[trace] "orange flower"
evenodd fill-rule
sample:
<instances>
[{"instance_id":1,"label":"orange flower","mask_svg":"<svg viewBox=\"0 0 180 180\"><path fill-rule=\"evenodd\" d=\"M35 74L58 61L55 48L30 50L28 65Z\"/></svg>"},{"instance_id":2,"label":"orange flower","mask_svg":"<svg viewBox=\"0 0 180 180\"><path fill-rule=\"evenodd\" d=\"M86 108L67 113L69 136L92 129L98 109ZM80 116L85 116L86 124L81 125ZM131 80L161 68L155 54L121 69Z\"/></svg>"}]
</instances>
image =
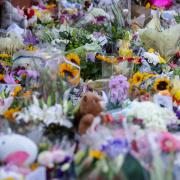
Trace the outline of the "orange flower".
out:
<instances>
[{"instance_id":1,"label":"orange flower","mask_svg":"<svg viewBox=\"0 0 180 180\"><path fill-rule=\"evenodd\" d=\"M21 111L20 110L20 108L12 108L8 109L8 110L4 112L4 117L8 120L13 121L14 119L14 113Z\"/></svg>"}]
</instances>

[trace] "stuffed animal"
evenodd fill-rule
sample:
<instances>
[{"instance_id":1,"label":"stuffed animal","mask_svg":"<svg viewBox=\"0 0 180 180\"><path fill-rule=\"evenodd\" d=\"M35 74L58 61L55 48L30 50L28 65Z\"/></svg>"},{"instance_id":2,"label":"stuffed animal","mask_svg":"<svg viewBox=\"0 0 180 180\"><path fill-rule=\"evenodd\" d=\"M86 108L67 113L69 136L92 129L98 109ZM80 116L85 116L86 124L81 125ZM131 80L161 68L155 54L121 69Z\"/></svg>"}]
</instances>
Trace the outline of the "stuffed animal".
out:
<instances>
[{"instance_id":1,"label":"stuffed animal","mask_svg":"<svg viewBox=\"0 0 180 180\"><path fill-rule=\"evenodd\" d=\"M26 18L19 14L17 9L11 4L9 0L0 0L0 28L7 29L10 25L14 23L21 27L21 28L25 28L27 23Z\"/></svg>"},{"instance_id":2,"label":"stuffed animal","mask_svg":"<svg viewBox=\"0 0 180 180\"><path fill-rule=\"evenodd\" d=\"M75 115L75 119L74 124L75 128L78 132L80 135L85 134L87 130L92 124L95 117L100 116L101 116L101 114L105 108L105 104L101 98L101 97L91 92L87 92L82 98L80 102L80 105L78 110L76 114Z\"/></svg>"}]
</instances>

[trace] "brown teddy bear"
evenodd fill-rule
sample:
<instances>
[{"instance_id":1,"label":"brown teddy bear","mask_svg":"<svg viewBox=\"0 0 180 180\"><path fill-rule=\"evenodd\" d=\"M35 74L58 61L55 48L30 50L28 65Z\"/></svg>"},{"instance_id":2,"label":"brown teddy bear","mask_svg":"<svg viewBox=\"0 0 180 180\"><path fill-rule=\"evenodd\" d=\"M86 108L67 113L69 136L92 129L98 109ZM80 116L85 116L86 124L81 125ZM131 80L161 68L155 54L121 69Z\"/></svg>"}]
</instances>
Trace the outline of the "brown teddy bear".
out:
<instances>
[{"instance_id":1,"label":"brown teddy bear","mask_svg":"<svg viewBox=\"0 0 180 180\"><path fill-rule=\"evenodd\" d=\"M103 103L103 101L100 96L96 95L95 93L89 92L82 97L82 98L80 102L80 105L78 110L76 114L75 115L74 125L76 130L77 130L80 135L85 134L87 129L90 127L95 117L100 116L101 116L101 114L105 108L105 103Z\"/></svg>"}]
</instances>

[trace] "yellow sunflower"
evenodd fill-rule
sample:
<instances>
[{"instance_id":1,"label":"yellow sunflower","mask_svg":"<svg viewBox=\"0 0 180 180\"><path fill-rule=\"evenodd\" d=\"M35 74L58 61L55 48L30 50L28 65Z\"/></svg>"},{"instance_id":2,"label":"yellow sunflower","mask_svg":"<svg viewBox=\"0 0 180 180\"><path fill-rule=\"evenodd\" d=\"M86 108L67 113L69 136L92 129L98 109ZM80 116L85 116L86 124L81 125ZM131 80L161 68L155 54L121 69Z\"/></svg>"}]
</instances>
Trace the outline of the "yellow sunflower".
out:
<instances>
[{"instance_id":1,"label":"yellow sunflower","mask_svg":"<svg viewBox=\"0 0 180 180\"><path fill-rule=\"evenodd\" d=\"M140 85L138 84L142 83L144 76L142 73L138 72L134 74L132 78L132 83L135 85Z\"/></svg>"},{"instance_id":2,"label":"yellow sunflower","mask_svg":"<svg viewBox=\"0 0 180 180\"><path fill-rule=\"evenodd\" d=\"M158 77L155 81L153 86L156 91L159 91L170 90L170 80L166 78L159 78L158 80Z\"/></svg>"},{"instance_id":3,"label":"yellow sunflower","mask_svg":"<svg viewBox=\"0 0 180 180\"><path fill-rule=\"evenodd\" d=\"M79 83L80 79L80 72L76 67L75 69L72 65L64 63L60 65L59 68L59 73L62 78L66 78L68 81L69 82L73 84L75 84Z\"/></svg>"},{"instance_id":4,"label":"yellow sunflower","mask_svg":"<svg viewBox=\"0 0 180 180\"><path fill-rule=\"evenodd\" d=\"M76 65L80 65L80 59L78 55L74 53L71 53L67 55L66 58L68 60L73 63L78 64Z\"/></svg>"}]
</instances>

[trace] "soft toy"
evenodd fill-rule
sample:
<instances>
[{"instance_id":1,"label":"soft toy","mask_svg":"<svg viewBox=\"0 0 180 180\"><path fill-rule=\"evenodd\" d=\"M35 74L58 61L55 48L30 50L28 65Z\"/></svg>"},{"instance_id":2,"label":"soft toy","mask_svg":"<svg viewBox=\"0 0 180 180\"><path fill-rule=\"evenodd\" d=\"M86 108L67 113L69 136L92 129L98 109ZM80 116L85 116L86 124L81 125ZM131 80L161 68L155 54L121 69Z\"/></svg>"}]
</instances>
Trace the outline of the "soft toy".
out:
<instances>
[{"instance_id":1,"label":"soft toy","mask_svg":"<svg viewBox=\"0 0 180 180\"><path fill-rule=\"evenodd\" d=\"M91 126L95 117L100 116L101 116L101 114L105 108L105 104L102 100L100 96L96 95L95 93L89 92L82 97L79 108L76 114L75 113L75 117L74 124L76 129L80 135L85 134L87 129Z\"/></svg>"}]
</instances>

